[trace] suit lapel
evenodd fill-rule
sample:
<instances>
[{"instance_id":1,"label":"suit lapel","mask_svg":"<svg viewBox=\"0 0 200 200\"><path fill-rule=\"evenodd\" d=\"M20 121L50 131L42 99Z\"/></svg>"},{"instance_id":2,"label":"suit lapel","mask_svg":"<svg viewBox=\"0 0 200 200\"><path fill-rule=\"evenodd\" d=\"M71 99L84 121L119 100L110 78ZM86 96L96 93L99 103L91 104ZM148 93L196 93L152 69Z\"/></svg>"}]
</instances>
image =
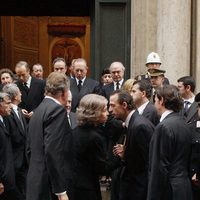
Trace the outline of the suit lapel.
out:
<instances>
[{"instance_id":1,"label":"suit lapel","mask_svg":"<svg viewBox=\"0 0 200 200\"><path fill-rule=\"evenodd\" d=\"M5 134L10 135L6 127L6 122L4 121L5 124L3 124L3 123L0 119L0 125L2 128Z\"/></svg>"},{"instance_id":2,"label":"suit lapel","mask_svg":"<svg viewBox=\"0 0 200 200\"><path fill-rule=\"evenodd\" d=\"M193 116L197 113L198 104L195 102L193 102L188 110L188 116L186 117L186 121L189 122Z\"/></svg>"},{"instance_id":3,"label":"suit lapel","mask_svg":"<svg viewBox=\"0 0 200 200\"><path fill-rule=\"evenodd\" d=\"M18 117L12 108L11 114L13 118L15 123L19 129L21 134L24 135L24 131L22 127L21 123Z\"/></svg>"}]
</instances>

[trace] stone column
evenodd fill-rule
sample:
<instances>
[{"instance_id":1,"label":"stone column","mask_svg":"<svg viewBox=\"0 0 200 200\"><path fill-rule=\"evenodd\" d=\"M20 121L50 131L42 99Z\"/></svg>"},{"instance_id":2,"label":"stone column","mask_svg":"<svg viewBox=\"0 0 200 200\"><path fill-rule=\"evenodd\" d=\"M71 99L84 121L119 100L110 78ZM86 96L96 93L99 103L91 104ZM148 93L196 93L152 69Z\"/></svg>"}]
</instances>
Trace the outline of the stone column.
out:
<instances>
[{"instance_id":1,"label":"stone column","mask_svg":"<svg viewBox=\"0 0 200 200\"><path fill-rule=\"evenodd\" d=\"M131 77L133 78L137 75L141 74L142 73L146 73L146 69L145 65L147 56L150 52L155 51L156 45L156 30L157 32L156 25L156 18L157 14L156 10L157 4L157 0L133 0L135 1L131 1Z\"/></svg>"},{"instance_id":2,"label":"stone column","mask_svg":"<svg viewBox=\"0 0 200 200\"><path fill-rule=\"evenodd\" d=\"M191 0L157 0L157 51L161 58L162 62L161 67L166 70L166 75L172 84L177 84L177 79L183 76L190 75L190 40L191 22L190 24L191 16Z\"/></svg>"},{"instance_id":3,"label":"stone column","mask_svg":"<svg viewBox=\"0 0 200 200\"><path fill-rule=\"evenodd\" d=\"M195 79L196 77L196 93L200 92L200 41L199 43L200 39L200 1L197 1L197 11L196 26L196 72L195 77L196 75Z\"/></svg>"}]
</instances>

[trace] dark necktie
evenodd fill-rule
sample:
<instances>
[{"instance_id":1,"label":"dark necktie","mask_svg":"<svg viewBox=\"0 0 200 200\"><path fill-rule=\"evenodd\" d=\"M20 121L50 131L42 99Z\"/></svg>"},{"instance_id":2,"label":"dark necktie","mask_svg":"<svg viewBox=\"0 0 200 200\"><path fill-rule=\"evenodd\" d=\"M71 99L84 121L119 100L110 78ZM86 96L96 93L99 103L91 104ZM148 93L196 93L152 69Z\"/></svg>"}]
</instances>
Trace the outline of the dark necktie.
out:
<instances>
[{"instance_id":1,"label":"dark necktie","mask_svg":"<svg viewBox=\"0 0 200 200\"><path fill-rule=\"evenodd\" d=\"M116 90L120 89L119 88L119 84L120 86L119 82L116 82Z\"/></svg>"},{"instance_id":2,"label":"dark necktie","mask_svg":"<svg viewBox=\"0 0 200 200\"><path fill-rule=\"evenodd\" d=\"M26 82L24 82L23 85L25 91L28 95L29 89L29 87L28 87Z\"/></svg>"},{"instance_id":3,"label":"dark necktie","mask_svg":"<svg viewBox=\"0 0 200 200\"><path fill-rule=\"evenodd\" d=\"M18 118L21 124L23 130L24 130L24 126L22 116L22 114L19 108L17 108L18 116Z\"/></svg>"},{"instance_id":4,"label":"dark necktie","mask_svg":"<svg viewBox=\"0 0 200 200\"><path fill-rule=\"evenodd\" d=\"M68 121L71 128L71 122L69 114L67 114Z\"/></svg>"},{"instance_id":5,"label":"dark necktie","mask_svg":"<svg viewBox=\"0 0 200 200\"><path fill-rule=\"evenodd\" d=\"M80 91L82 87L82 80L79 80L78 85L78 90Z\"/></svg>"},{"instance_id":6,"label":"dark necktie","mask_svg":"<svg viewBox=\"0 0 200 200\"><path fill-rule=\"evenodd\" d=\"M189 107L191 103L188 101L184 101L184 115L187 115L187 111L189 110Z\"/></svg>"}]
</instances>

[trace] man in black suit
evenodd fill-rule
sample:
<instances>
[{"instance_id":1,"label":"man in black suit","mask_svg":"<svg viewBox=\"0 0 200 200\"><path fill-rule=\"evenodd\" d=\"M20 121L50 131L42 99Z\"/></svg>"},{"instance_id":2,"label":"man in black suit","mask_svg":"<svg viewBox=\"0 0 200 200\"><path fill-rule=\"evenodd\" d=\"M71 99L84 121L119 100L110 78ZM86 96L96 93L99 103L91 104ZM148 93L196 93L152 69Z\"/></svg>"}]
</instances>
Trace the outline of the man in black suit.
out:
<instances>
[{"instance_id":1,"label":"man in black suit","mask_svg":"<svg viewBox=\"0 0 200 200\"><path fill-rule=\"evenodd\" d=\"M15 67L15 71L19 79L16 83L20 90L22 95L22 101L19 105L20 108L22 108L22 111L25 116L25 117L30 119L34 111L41 102L42 101L44 97L45 81L30 76L30 69L28 63L24 61L19 61L16 65Z\"/></svg>"},{"instance_id":2,"label":"man in black suit","mask_svg":"<svg viewBox=\"0 0 200 200\"><path fill-rule=\"evenodd\" d=\"M66 107L67 114L67 118L70 125L73 130L77 125L77 118L76 113L72 112L71 111L72 96L71 92L72 91L68 90L68 94L67 103L65 107Z\"/></svg>"},{"instance_id":3,"label":"man in black suit","mask_svg":"<svg viewBox=\"0 0 200 200\"><path fill-rule=\"evenodd\" d=\"M38 107L31 118L29 124L29 128L28 135L30 139L30 161L27 178L27 187L26 200L51 200L56 193L58 200L66 200L70 199L70 187L69 183L72 175L71 166L70 148L71 142L71 130L67 121L67 114L64 106L66 105L69 86L69 79L62 73L56 72L52 72L48 77L46 81L46 95L44 99Z\"/></svg>"},{"instance_id":4,"label":"man in black suit","mask_svg":"<svg viewBox=\"0 0 200 200\"><path fill-rule=\"evenodd\" d=\"M138 80L133 83L133 86L130 93L133 98L133 100L140 115L142 115L148 119L156 126L159 122L159 115L158 115L155 107L149 100L151 97L152 92L152 88L150 82L146 80Z\"/></svg>"},{"instance_id":5,"label":"man in black suit","mask_svg":"<svg viewBox=\"0 0 200 200\"><path fill-rule=\"evenodd\" d=\"M78 58L74 60L73 65L74 74L75 78L74 79L70 79L70 88L72 95L72 112L76 112L76 109L82 97L86 95L86 94L95 93L95 87L97 87L99 83L97 81L86 77L87 71L88 69L87 64L85 59L81 58Z\"/></svg>"},{"instance_id":6,"label":"man in black suit","mask_svg":"<svg viewBox=\"0 0 200 200\"><path fill-rule=\"evenodd\" d=\"M127 128L127 134L125 146L120 144L114 146L114 152L121 157L124 162L124 170L122 171L120 183L120 200L146 200L147 190L148 165L148 158L149 146L150 140L154 130L154 125L147 119L141 115L135 110L135 106L133 100L131 96L128 92L119 90L112 93L110 97L110 105L109 110L115 117L124 121Z\"/></svg>"},{"instance_id":7,"label":"man in black suit","mask_svg":"<svg viewBox=\"0 0 200 200\"><path fill-rule=\"evenodd\" d=\"M114 91L121 88L124 82L124 75L125 69L124 65L120 62L114 62L110 65L109 69L112 76L113 82L109 84L102 87L101 95L105 97L109 100L110 94Z\"/></svg>"},{"instance_id":8,"label":"man in black suit","mask_svg":"<svg viewBox=\"0 0 200 200\"><path fill-rule=\"evenodd\" d=\"M24 200L25 200L25 190L26 176L28 167L26 157L26 142L27 128L26 121L23 115L22 114L21 110L18 106L21 101L21 93L19 89L16 84L12 83L8 84L7 84L3 87L3 91L9 94L10 97L12 102L12 106L11 113L7 118L9 126L8 128L9 130L13 152L14 158L15 175L16 181L16 185L19 190L24 197Z\"/></svg>"},{"instance_id":9,"label":"man in black suit","mask_svg":"<svg viewBox=\"0 0 200 200\"><path fill-rule=\"evenodd\" d=\"M10 134L7 129L7 122L5 118L4 120L4 117L10 115L11 111L11 101L9 95L6 93L0 92L0 183L1 187L0 192L0 199L19 200L23 200L20 193L16 187L15 179L14 166L13 157L13 153Z\"/></svg>"},{"instance_id":10,"label":"man in black suit","mask_svg":"<svg viewBox=\"0 0 200 200\"><path fill-rule=\"evenodd\" d=\"M200 194L200 93L198 93L195 97L195 101L198 105L198 118L195 120L187 124L189 125L190 131L192 134L192 138L191 142L192 148L190 159L190 175L192 182L193 200L199 200Z\"/></svg>"},{"instance_id":11,"label":"man in black suit","mask_svg":"<svg viewBox=\"0 0 200 200\"><path fill-rule=\"evenodd\" d=\"M189 123L197 119L198 117L197 111L198 109L198 104L194 101L195 97L194 90L195 92L196 83L193 77L189 76L185 76L180 78L177 80L177 85L179 89L181 95L184 102L183 107L180 111L180 115L184 117L186 122Z\"/></svg>"},{"instance_id":12,"label":"man in black suit","mask_svg":"<svg viewBox=\"0 0 200 200\"><path fill-rule=\"evenodd\" d=\"M155 95L155 106L159 114L161 115L160 122L156 127L151 140L149 154L149 176L148 191L147 200L151 200L155 199L164 200L178 199L185 200L192 200L191 184L188 171L189 167L190 154L191 148L191 133L183 119L178 113L182 106L182 100L179 92L177 87L173 85L165 85L157 89Z\"/></svg>"}]
</instances>

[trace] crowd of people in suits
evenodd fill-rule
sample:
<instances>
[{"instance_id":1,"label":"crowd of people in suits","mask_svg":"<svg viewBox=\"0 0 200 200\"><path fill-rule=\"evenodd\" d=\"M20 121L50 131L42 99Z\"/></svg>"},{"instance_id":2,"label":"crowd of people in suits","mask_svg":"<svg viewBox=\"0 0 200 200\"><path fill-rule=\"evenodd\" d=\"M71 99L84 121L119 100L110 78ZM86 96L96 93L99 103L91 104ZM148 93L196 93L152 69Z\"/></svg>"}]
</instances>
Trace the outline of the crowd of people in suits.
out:
<instances>
[{"instance_id":1,"label":"crowd of people in suits","mask_svg":"<svg viewBox=\"0 0 200 200\"><path fill-rule=\"evenodd\" d=\"M116 61L103 70L98 81L87 77L88 66L85 59L81 58L73 59L71 64L69 76L66 75L67 67L65 59L58 57L52 63L53 71L45 80L43 76L43 66L39 63L34 65L31 70L27 62L19 61L15 67L15 73L6 68L0 69L0 199L7 200L101 200L100 182L102 177L107 177L111 182L111 200L197 200L200 196L200 93L195 95L196 81L190 76L181 77L177 79L177 86L171 85L165 75L165 70L161 69L161 59L157 53L153 52L148 55L146 63L147 73L125 80L125 66L120 62Z\"/></svg>"}]
</instances>

